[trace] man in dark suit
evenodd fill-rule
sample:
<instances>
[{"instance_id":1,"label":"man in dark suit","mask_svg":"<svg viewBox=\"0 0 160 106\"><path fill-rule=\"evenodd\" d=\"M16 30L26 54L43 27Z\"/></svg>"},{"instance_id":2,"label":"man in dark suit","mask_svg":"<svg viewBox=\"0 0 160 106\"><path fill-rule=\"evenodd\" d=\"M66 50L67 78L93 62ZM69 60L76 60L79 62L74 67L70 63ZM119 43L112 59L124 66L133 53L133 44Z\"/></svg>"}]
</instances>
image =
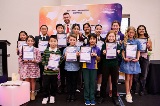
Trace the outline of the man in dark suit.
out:
<instances>
[{"instance_id":1,"label":"man in dark suit","mask_svg":"<svg viewBox=\"0 0 160 106\"><path fill-rule=\"evenodd\" d=\"M35 47L38 48L39 41L48 41L49 39L49 37L47 33L48 31L48 27L46 25L42 25L40 28L40 35L35 37ZM40 76L39 80L40 88L40 93L42 90L42 86L43 88L42 83L42 77L44 69L44 65L43 67L42 62L39 63L40 71ZM41 57L43 54L44 53L41 53ZM49 45L48 44L48 46L49 46Z\"/></svg>"}]
</instances>

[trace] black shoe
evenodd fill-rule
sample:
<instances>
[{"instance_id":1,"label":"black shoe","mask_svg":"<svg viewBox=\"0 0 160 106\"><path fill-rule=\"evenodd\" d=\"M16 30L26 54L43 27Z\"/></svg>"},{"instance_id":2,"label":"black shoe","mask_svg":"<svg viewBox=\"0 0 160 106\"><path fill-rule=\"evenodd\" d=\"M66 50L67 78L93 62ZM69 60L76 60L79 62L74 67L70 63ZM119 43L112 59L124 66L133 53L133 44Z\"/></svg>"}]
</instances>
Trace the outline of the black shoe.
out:
<instances>
[{"instance_id":1,"label":"black shoe","mask_svg":"<svg viewBox=\"0 0 160 106\"><path fill-rule=\"evenodd\" d=\"M100 96L100 91L97 91L96 93L96 97L99 98Z\"/></svg>"},{"instance_id":2,"label":"black shoe","mask_svg":"<svg viewBox=\"0 0 160 106\"><path fill-rule=\"evenodd\" d=\"M137 94L135 90L131 90L131 92L130 90L131 94Z\"/></svg>"},{"instance_id":3,"label":"black shoe","mask_svg":"<svg viewBox=\"0 0 160 106\"><path fill-rule=\"evenodd\" d=\"M70 101L71 99L71 103L72 102L76 100L75 95L72 95Z\"/></svg>"},{"instance_id":4,"label":"black shoe","mask_svg":"<svg viewBox=\"0 0 160 106\"><path fill-rule=\"evenodd\" d=\"M67 102L70 102L71 98L71 95L68 95L68 97L66 99Z\"/></svg>"},{"instance_id":5,"label":"black shoe","mask_svg":"<svg viewBox=\"0 0 160 106\"><path fill-rule=\"evenodd\" d=\"M118 97L113 97L112 100L113 98L113 102L116 106L120 106L120 101L119 103Z\"/></svg>"},{"instance_id":6,"label":"black shoe","mask_svg":"<svg viewBox=\"0 0 160 106\"><path fill-rule=\"evenodd\" d=\"M143 90L142 92L141 90L139 93L140 96L143 96L144 94Z\"/></svg>"},{"instance_id":7,"label":"black shoe","mask_svg":"<svg viewBox=\"0 0 160 106\"><path fill-rule=\"evenodd\" d=\"M104 98L100 97L98 101L98 104L102 104L100 103L104 102Z\"/></svg>"}]
</instances>

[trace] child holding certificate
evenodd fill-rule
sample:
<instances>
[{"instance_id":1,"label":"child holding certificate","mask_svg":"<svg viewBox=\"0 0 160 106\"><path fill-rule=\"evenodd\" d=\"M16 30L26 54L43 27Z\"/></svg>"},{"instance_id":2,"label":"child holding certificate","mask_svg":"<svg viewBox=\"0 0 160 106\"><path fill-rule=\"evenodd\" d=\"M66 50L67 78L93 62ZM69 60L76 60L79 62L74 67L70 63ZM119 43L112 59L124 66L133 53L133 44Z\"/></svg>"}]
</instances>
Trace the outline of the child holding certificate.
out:
<instances>
[{"instance_id":1,"label":"child holding certificate","mask_svg":"<svg viewBox=\"0 0 160 106\"><path fill-rule=\"evenodd\" d=\"M101 51L101 57L103 66L102 75L102 82L101 86L100 95L101 96L99 100L99 103L102 103L103 102L105 97L106 97L106 91L109 75L111 76L112 90L113 88L112 93L112 98L115 104L116 105L120 105L118 100L117 93L117 88L118 82L117 82L119 73L118 66L118 56L120 52L120 44L119 46L116 42L116 35L115 31L111 30L111 32L110 30L106 36L106 42L107 43L103 44Z\"/></svg>"},{"instance_id":2,"label":"child holding certificate","mask_svg":"<svg viewBox=\"0 0 160 106\"><path fill-rule=\"evenodd\" d=\"M70 45L65 48L63 53L65 56L66 61L65 62L65 69L67 72L67 87L68 95L66 101L67 99L67 102L71 101L75 101L75 94L77 86L77 80L78 70L80 69L79 64L79 62L77 58L79 57L79 47L76 46L77 39L76 35L72 34L68 36L68 38Z\"/></svg>"},{"instance_id":3,"label":"child holding certificate","mask_svg":"<svg viewBox=\"0 0 160 106\"><path fill-rule=\"evenodd\" d=\"M92 34L91 33L91 27L89 23L85 23L84 25L83 23L84 36L83 35L84 41L84 45L88 45L89 44L88 35Z\"/></svg>"},{"instance_id":4,"label":"child holding certificate","mask_svg":"<svg viewBox=\"0 0 160 106\"><path fill-rule=\"evenodd\" d=\"M58 42L57 40L57 36L53 35L51 35L49 39L49 41L50 47L45 50L42 58L42 63L44 66L43 78L44 92L42 104L47 104L49 98L47 97L50 97L50 102L48 103L53 103L55 102L55 98L57 89L57 76L59 73L59 65L61 54L60 50L57 47Z\"/></svg>"},{"instance_id":5,"label":"child holding certificate","mask_svg":"<svg viewBox=\"0 0 160 106\"><path fill-rule=\"evenodd\" d=\"M65 63L65 61L62 61L61 65L60 63L60 79L59 77L60 81L60 87L58 84L58 93L63 93L67 90L65 90L66 85L65 81L66 83L65 79L66 81L66 70L64 69ZM57 34L64 34L64 26L61 24L57 24L56 27ZM60 51L61 51L61 55L63 55L63 50L67 47L59 47Z\"/></svg>"},{"instance_id":6,"label":"child holding certificate","mask_svg":"<svg viewBox=\"0 0 160 106\"><path fill-rule=\"evenodd\" d=\"M135 93L136 93L137 82L138 83L139 81L140 86L139 90L139 94L140 96L144 95L145 91L146 78L148 73L149 58L148 57L148 51L152 51L152 44L151 39L150 39L145 26L143 25L139 25L137 29L138 39L140 42L142 46L142 49L140 53L140 57L139 60L141 68L141 73L136 75L134 75L133 80L132 92Z\"/></svg>"},{"instance_id":7,"label":"child holding certificate","mask_svg":"<svg viewBox=\"0 0 160 106\"><path fill-rule=\"evenodd\" d=\"M139 61L140 53L141 48L140 43L136 38L137 38L136 33L136 29L133 27L129 27L126 32L122 46L122 59L123 57L120 67L120 71L124 73L125 73L125 82L126 94L126 98L125 98L127 102L132 103L133 101L132 102L132 97L130 92L132 85L133 74L137 74L141 73L141 72Z\"/></svg>"},{"instance_id":8,"label":"child holding certificate","mask_svg":"<svg viewBox=\"0 0 160 106\"><path fill-rule=\"evenodd\" d=\"M84 40L85 39L81 36L83 36L81 32L80 34L80 24L76 24L76 23L72 25L72 33L76 35L77 37L77 41L76 45L80 47L81 46L83 46Z\"/></svg>"},{"instance_id":9,"label":"child holding certificate","mask_svg":"<svg viewBox=\"0 0 160 106\"><path fill-rule=\"evenodd\" d=\"M25 31L21 31L19 34L17 45L17 55L19 55L19 50L21 46L22 48L22 46L21 43L22 45L21 41L26 43L26 39L28 36L28 35ZM24 43L23 42L23 44L24 44Z\"/></svg>"},{"instance_id":10,"label":"child holding certificate","mask_svg":"<svg viewBox=\"0 0 160 106\"><path fill-rule=\"evenodd\" d=\"M100 62L98 64L97 77L98 77L97 80L97 90L96 97L100 97L100 90L102 79L102 62L100 59ZM95 33L97 36L97 45L100 49L101 50L103 43L104 45L104 40L101 36L102 30L102 26L99 24L95 26Z\"/></svg>"},{"instance_id":11,"label":"child holding certificate","mask_svg":"<svg viewBox=\"0 0 160 106\"><path fill-rule=\"evenodd\" d=\"M26 44L26 39L29 36L27 34L25 31L22 31L19 33L18 41L17 41L17 55L19 55L19 53L22 50L22 47L23 45ZM19 74L21 74L21 71L20 70L21 70L22 62L19 62L19 71L18 72ZM21 80L23 79L20 77ZM21 75L20 76L21 76Z\"/></svg>"},{"instance_id":12,"label":"child holding certificate","mask_svg":"<svg viewBox=\"0 0 160 106\"><path fill-rule=\"evenodd\" d=\"M49 38L48 34L46 33L48 33L48 29L47 25L41 25L40 28L40 35L39 36L35 36L35 46L37 49L38 47L41 52L41 56L42 56L45 49L49 47L49 45L45 44L48 42ZM43 76L44 66L43 67L42 62L39 63L40 71L40 76L39 80L40 90L38 91L42 92L43 86L42 82L43 78L42 74Z\"/></svg>"},{"instance_id":13,"label":"child holding certificate","mask_svg":"<svg viewBox=\"0 0 160 106\"><path fill-rule=\"evenodd\" d=\"M80 31L80 24L76 24L76 23L72 25L72 33L76 35L77 39L76 46L80 47L84 45L84 40L83 36L84 36ZM82 83L82 73L81 68L78 72L78 78L77 83L78 81L77 86L77 90L75 91L80 92L80 90Z\"/></svg>"},{"instance_id":14,"label":"child holding certificate","mask_svg":"<svg viewBox=\"0 0 160 106\"><path fill-rule=\"evenodd\" d=\"M26 81L30 82L31 92L31 96L30 94L31 100L35 100L35 87L36 83L35 79L40 77L40 70L38 64L41 60L41 55L40 51L36 48L34 46L35 41L33 36L29 35L26 40L27 45L23 46L22 51L23 52L20 52L19 62L22 62L21 71L21 78L25 79Z\"/></svg>"},{"instance_id":15,"label":"child holding certificate","mask_svg":"<svg viewBox=\"0 0 160 106\"><path fill-rule=\"evenodd\" d=\"M124 40L124 34L121 33L120 29L121 25L120 27L120 22L116 20L114 20L111 25L111 30L114 30L116 34L116 42L121 45L122 45L122 41ZM108 79L109 83L109 96L112 97L112 89L111 76L109 76L109 81ZM120 68L120 66L122 59L121 55L119 55L118 58L118 65ZM119 95L118 92L117 95ZM119 70L119 69L118 68L118 70Z\"/></svg>"},{"instance_id":16,"label":"child holding certificate","mask_svg":"<svg viewBox=\"0 0 160 106\"><path fill-rule=\"evenodd\" d=\"M83 76L84 82L84 94L85 104L88 105L93 105L97 104L95 102L95 85L97 74L97 68L98 70L97 64L100 59L100 49L96 46L97 38L96 34L93 33L88 36L89 40L89 45L87 45L85 49L83 46L83 52L81 47L80 60L80 61L84 61L82 67ZM83 55L83 59L81 56L81 52L82 53L86 55ZM87 50L90 48L92 50ZM89 51L85 53L84 53L85 51Z\"/></svg>"}]
</instances>

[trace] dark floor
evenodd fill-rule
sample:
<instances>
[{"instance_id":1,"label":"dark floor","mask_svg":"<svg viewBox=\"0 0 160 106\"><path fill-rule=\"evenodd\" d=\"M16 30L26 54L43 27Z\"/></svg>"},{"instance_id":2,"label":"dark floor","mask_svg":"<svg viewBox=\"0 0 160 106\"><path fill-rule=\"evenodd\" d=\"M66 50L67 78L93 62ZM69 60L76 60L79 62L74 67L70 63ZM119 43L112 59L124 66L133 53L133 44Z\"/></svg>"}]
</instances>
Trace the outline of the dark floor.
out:
<instances>
[{"instance_id":1,"label":"dark floor","mask_svg":"<svg viewBox=\"0 0 160 106\"><path fill-rule=\"evenodd\" d=\"M127 103L125 100L125 95L123 96L122 94L121 98L125 106L160 106L160 95L154 95L148 94L144 96L139 96L138 94L134 94L133 96L132 94L133 99L133 103ZM84 105L83 96L83 91L80 92L82 93L77 93L76 96L77 96L77 100L75 102L71 102L67 103L66 100L66 94L57 94L56 98L56 102L53 104L49 104L49 102L46 106L53 106L51 105L56 106L86 106ZM31 101L23 105L24 106L45 106L43 105L41 103L43 98L42 97L42 93L40 93L36 96L36 100L35 101ZM97 104L95 105L102 106L106 106L106 105L110 106L114 106L113 102L112 104L112 99L108 97L107 97L105 102L104 102L101 104ZM119 91L125 92L124 85L125 84L122 84L117 87L119 87Z\"/></svg>"}]
</instances>

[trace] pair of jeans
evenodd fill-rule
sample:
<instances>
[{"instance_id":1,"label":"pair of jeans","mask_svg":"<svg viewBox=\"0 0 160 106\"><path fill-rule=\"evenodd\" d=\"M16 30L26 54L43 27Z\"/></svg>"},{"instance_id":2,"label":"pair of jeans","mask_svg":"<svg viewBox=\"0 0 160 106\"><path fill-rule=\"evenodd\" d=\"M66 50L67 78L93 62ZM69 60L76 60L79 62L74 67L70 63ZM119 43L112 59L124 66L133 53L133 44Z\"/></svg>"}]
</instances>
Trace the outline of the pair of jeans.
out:
<instances>
[{"instance_id":1,"label":"pair of jeans","mask_svg":"<svg viewBox=\"0 0 160 106\"><path fill-rule=\"evenodd\" d=\"M95 69L89 69L85 68L87 69L82 69L83 73L84 85L84 99L87 100L91 100L89 101L95 100L95 85L97 74L97 70Z\"/></svg>"}]
</instances>

